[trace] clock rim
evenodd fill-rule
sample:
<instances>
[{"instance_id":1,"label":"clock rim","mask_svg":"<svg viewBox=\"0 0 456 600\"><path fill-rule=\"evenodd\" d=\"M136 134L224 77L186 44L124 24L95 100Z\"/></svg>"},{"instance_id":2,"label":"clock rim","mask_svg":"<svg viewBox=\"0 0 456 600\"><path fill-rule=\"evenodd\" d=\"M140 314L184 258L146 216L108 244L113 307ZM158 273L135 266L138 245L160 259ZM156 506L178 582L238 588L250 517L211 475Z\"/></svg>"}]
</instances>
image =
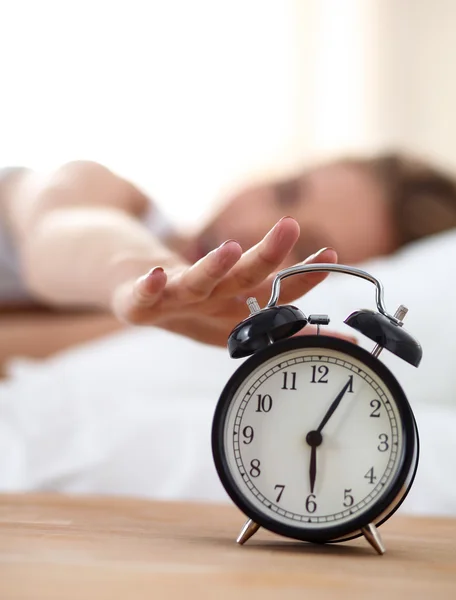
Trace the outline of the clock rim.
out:
<instances>
[{"instance_id":1,"label":"clock rim","mask_svg":"<svg viewBox=\"0 0 456 600\"><path fill-rule=\"evenodd\" d=\"M232 375L221 392L213 417L211 441L213 458L218 475L226 491L234 503L245 515L264 528L283 536L308 542L323 543L334 541L346 541L362 535L361 529L371 523L375 523L379 526L392 516L406 497L414 481L419 459L419 436L413 411L402 387L391 371L380 361L364 349L340 338L323 335L303 335L278 341L249 357ZM223 431L229 407L235 394L249 375L265 361L288 351L316 347L343 352L360 361L374 371L391 393L396 403L400 417L403 440L404 440L399 466L386 494L367 511L342 524L316 529L301 527L285 524L260 512L245 496L231 474L225 452Z\"/></svg>"}]
</instances>

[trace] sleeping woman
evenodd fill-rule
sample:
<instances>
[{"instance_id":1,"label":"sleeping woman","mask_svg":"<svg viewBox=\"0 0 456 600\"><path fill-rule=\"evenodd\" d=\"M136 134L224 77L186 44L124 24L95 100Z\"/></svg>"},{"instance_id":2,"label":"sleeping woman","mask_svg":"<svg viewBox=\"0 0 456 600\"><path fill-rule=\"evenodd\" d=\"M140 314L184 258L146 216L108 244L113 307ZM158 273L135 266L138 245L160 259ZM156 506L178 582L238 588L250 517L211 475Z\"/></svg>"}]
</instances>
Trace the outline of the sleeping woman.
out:
<instances>
[{"instance_id":1,"label":"sleeping woman","mask_svg":"<svg viewBox=\"0 0 456 600\"><path fill-rule=\"evenodd\" d=\"M400 155L335 161L286 179L249 188L223 206L194 237L181 236L164 222L157 209L138 189L100 165L85 162L67 164L45 179L25 169L5 173L0 187L4 248L1 279L4 301L95 308L113 311L123 321L157 326L133 328L34 364L18 360L11 366L9 380L0 381L0 490L48 490L105 494L130 494L158 498L222 500L227 498L216 476L210 452L210 428L215 400L236 366L225 350L207 344L223 346L232 327L246 316L245 297L255 295L263 306L270 294L271 279L280 267L301 261L332 262L338 258L345 263L361 263L385 284L387 304L411 301L406 325L424 346L424 359L418 370L385 351L381 358L395 374L411 400L421 432L422 458L417 480L404 508L419 513L456 514L456 479L449 477L456 453L456 368L456 327L454 273L456 254L456 195L454 181L423 163ZM333 276L298 300L324 277L316 274L284 281L280 302L296 301L305 312L326 312L340 335L348 332L337 324L339 310L344 318L351 310L372 304L372 289Z\"/></svg>"},{"instance_id":2,"label":"sleeping woman","mask_svg":"<svg viewBox=\"0 0 456 600\"><path fill-rule=\"evenodd\" d=\"M193 236L182 235L165 222L157 207L136 187L99 164L88 162L68 163L45 177L25 169L4 170L0 175L0 302L44 303L50 306L97 307L112 311L120 320L136 324L154 325L210 344L223 345L232 326L245 316L245 298L254 294L263 303L267 300L273 276L280 267L302 261L327 262L357 263L392 253L410 242L456 227L456 185L452 179L424 162L401 154L389 154L367 159L340 159L300 173L294 177L251 187L230 200ZM284 301L293 301L323 279L324 275L312 274L284 282Z\"/></svg>"}]
</instances>

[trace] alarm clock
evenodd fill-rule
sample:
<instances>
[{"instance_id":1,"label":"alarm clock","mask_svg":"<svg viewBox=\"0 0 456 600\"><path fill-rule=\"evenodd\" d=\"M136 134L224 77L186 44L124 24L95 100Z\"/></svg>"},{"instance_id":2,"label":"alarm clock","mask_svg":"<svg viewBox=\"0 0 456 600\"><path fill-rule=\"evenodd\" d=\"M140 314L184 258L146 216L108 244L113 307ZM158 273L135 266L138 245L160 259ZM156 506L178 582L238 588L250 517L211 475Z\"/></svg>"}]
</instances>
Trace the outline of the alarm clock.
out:
<instances>
[{"instance_id":1,"label":"alarm clock","mask_svg":"<svg viewBox=\"0 0 456 600\"><path fill-rule=\"evenodd\" d=\"M248 518L237 539L242 545L261 527L286 537L313 543L343 542L363 535L379 554L386 552L377 528L394 514L412 486L418 464L419 438L414 415L404 392L394 375L378 358L384 348L417 368L422 358L422 347L402 326L407 309L401 305L393 316L386 311L382 283L370 274L357 268L334 264L295 265L281 271L274 278L271 297L266 307L260 308L254 297L246 300L251 314L233 329L228 340L229 354L234 358L249 357L234 373L222 391L214 415L212 429L212 452L219 478L232 500ZM371 352L345 340L321 334L321 328L329 323L328 315L306 315L294 305L278 305L281 281L288 277L312 272L337 272L362 278L376 285L376 310L356 310L344 322L376 343ZM317 325L316 335L292 336L309 324Z\"/></svg>"}]
</instances>

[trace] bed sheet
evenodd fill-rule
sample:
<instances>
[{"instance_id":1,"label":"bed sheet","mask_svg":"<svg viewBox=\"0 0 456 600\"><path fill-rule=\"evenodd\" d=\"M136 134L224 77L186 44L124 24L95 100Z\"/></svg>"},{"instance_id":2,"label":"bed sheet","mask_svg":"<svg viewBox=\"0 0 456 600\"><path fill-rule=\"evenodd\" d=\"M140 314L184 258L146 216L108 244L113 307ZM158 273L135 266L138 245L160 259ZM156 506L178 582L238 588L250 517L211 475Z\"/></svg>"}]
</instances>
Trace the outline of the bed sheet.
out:
<instances>
[{"instance_id":1,"label":"bed sheet","mask_svg":"<svg viewBox=\"0 0 456 600\"><path fill-rule=\"evenodd\" d=\"M125 494L167 499L226 501L227 497L217 478L210 451L210 427L215 404L224 384L240 362L229 359L226 350L206 346L159 330L138 327L62 353L48 360L35 362L17 360L10 366L10 378L0 384L0 486L2 490L53 490L77 493ZM424 358L418 370L385 351L381 356L401 382L414 408L421 435L422 456L415 486L401 511L423 514L456 514L456 481L452 474L456 457L456 370L455 366L456 344L455 277L456 231L412 246L393 257L372 262L363 266L384 281L386 305L391 312L401 302L410 307L405 326L423 344ZM367 283L338 276L332 276L298 303L306 313L327 312L332 318L331 329L347 331L341 320L355 308L374 307L374 288ZM359 338L360 344L370 349L371 341Z\"/></svg>"}]
</instances>

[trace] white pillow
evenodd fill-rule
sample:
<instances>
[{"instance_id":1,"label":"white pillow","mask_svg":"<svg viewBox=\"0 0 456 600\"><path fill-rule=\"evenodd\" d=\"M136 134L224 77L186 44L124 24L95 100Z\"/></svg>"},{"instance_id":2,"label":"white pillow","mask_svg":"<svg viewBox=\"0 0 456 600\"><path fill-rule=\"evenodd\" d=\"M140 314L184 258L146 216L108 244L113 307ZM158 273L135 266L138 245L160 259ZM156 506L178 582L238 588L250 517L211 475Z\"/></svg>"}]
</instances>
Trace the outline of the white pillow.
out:
<instances>
[{"instance_id":1,"label":"white pillow","mask_svg":"<svg viewBox=\"0 0 456 600\"><path fill-rule=\"evenodd\" d=\"M456 229L447 233L432 237L409 246L392 256L379 259L359 266L377 277L384 284L386 309L392 314L401 303L410 309L404 321L404 328L419 341L423 349L422 363L417 369L385 350L380 358L393 372L399 380L413 406L446 406L456 409ZM371 308L376 310L374 285L357 278L331 274L324 282L298 301L297 305L307 314L321 312L329 314L331 318L330 329L356 335L360 344L370 351L375 344L343 323L344 318L354 310L361 308Z\"/></svg>"}]
</instances>

